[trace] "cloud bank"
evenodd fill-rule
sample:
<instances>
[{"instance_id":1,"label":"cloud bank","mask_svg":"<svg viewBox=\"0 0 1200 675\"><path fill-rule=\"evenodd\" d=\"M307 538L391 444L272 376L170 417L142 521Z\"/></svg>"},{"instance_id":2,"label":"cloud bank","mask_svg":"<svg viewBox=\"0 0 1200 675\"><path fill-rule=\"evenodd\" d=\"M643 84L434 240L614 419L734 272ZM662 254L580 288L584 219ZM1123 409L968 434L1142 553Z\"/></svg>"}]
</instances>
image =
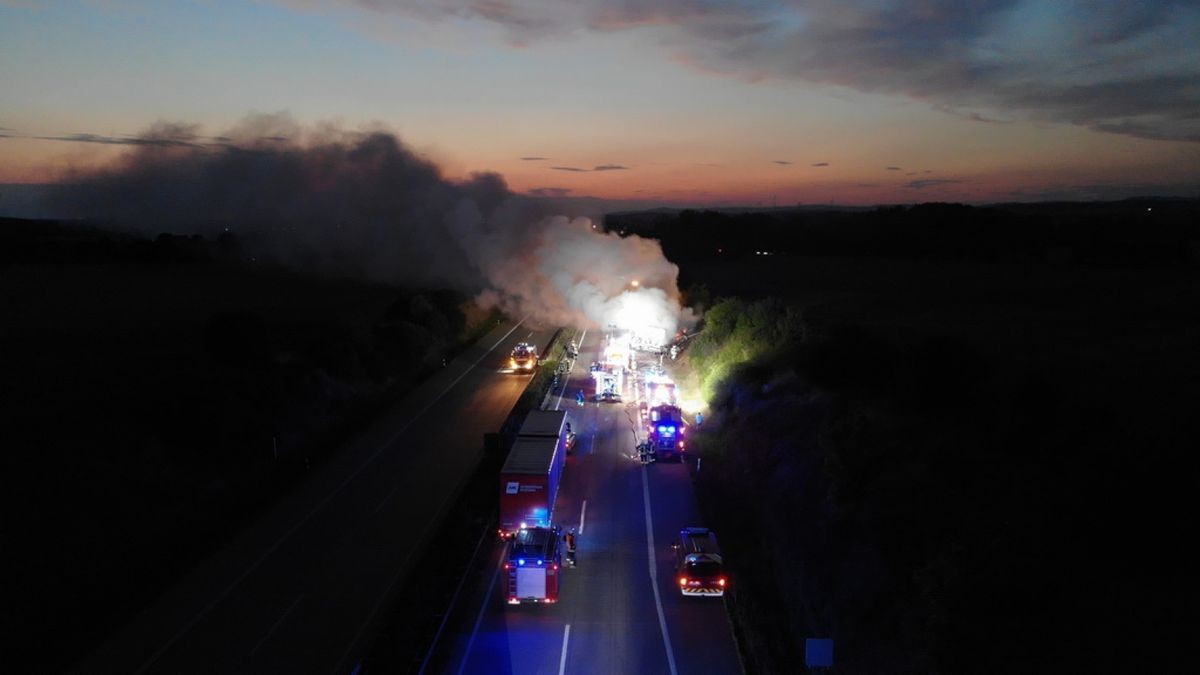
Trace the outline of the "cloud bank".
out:
<instances>
[{"instance_id":1,"label":"cloud bank","mask_svg":"<svg viewBox=\"0 0 1200 675\"><path fill-rule=\"evenodd\" d=\"M666 260L657 241L600 233L589 219L552 215L547 201L511 193L500 175L480 172L463 181L448 181L437 166L414 153L388 131L355 132L329 126L303 130L287 115L253 115L222 135L223 143L210 144L156 142L178 137L178 125L154 125L112 166L69 174L49 197L66 216L104 221L150 233L213 234L232 230L256 257L312 272L402 284L453 288L475 294L481 302L546 325L607 326L627 316L630 305L640 308L639 322L651 322L672 332L681 324L692 324L696 317L680 305L676 266ZM544 188L549 196L563 196L560 188ZM634 277L641 282L636 290L628 284Z\"/></svg>"},{"instance_id":2,"label":"cloud bank","mask_svg":"<svg viewBox=\"0 0 1200 675\"><path fill-rule=\"evenodd\" d=\"M304 8L350 8L363 12L392 12L417 20L497 25L512 44L531 45L547 39L566 39L577 31L605 32L634 31L666 49L664 56L704 71L758 80L774 78L844 86L864 92L904 95L927 101L934 107L981 121L1007 121L1013 114L1142 138L1200 141L1200 5L1188 0L1062 0L1056 3L1039 0L923 0L796 0L791 2L690 0L277 0L281 4Z\"/></svg>"}]
</instances>

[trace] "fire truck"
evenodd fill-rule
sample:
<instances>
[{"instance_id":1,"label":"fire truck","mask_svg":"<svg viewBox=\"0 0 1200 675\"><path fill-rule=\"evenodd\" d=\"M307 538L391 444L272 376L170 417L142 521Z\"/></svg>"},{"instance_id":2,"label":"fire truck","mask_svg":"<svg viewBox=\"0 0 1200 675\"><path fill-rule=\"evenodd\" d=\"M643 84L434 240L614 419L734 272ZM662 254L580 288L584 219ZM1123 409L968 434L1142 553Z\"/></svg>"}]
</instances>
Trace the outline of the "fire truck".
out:
<instances>
[{"instance_id":1,"label":"fire truck","mask_svg":"<svg viewBox=\"0 0 1200 675\"><path fill-rule=\"evenodd\" d=\"M656 459L668 459L675 458L682 461L686 446L684 437L686 425L684 424L681 410L675 405L659 405L650 408L648 413L647 438Z\"/></svg>"},{"instance_id":2,"label":"fire truck","mask_svg":"<svg viewBox=\"0 0 1200 675\"><path fill-rule=\"evenodd\" d=\"M508 605L515 605L523 603L555 603L558 599L562 569L561 538L560 528L555 527L534 527L520 529L509 542L504 564Z\"/></svg>"},{"instance_id":3,"label":"fire truck","mask_svg":"<svg viewBox=\"0 0 1200 675\"><path fill-rule=\"evenodd\" d=\"M531 372L538 364L538 359L539 355L537 349L533 344L522 342L516 345L512 351L506 365L508 369L514 372Z\"/></svg>"}]
</instances>

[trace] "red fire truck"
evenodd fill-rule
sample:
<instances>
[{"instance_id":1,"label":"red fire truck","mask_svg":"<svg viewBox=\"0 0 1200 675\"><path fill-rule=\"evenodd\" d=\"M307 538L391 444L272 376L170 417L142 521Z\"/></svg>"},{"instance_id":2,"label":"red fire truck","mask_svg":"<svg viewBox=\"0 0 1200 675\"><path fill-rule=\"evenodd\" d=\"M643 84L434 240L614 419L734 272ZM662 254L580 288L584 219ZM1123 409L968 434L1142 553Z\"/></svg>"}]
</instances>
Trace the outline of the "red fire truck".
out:
<instances>
[{"instance_id":1,"label":"red fire truck","mask_svg":"<svg viewBox=\"0 0 1200 675\"><path fill-rule=\"evenodd\" d=\"M554 603L558 600L560 576L562 572L561 547L561 534L559 528L533 527L520 529L509 542L504 565L506 573L507 603L514 605L527 602L538 603Z\"/></svg>"},{"instance_id":2,"label":"red fire truck","mask_svg":"<svg viewBox=\"0 0 1200 675\"><path fill-rule=\"evenodd\" d=\"M684 438L685 428L681 410L673 405L659 405L649 409L647 430L648 434L648 441L657 459L667 459L676 458L682 460L686 447Z\"/></svg>"}]
</instances>

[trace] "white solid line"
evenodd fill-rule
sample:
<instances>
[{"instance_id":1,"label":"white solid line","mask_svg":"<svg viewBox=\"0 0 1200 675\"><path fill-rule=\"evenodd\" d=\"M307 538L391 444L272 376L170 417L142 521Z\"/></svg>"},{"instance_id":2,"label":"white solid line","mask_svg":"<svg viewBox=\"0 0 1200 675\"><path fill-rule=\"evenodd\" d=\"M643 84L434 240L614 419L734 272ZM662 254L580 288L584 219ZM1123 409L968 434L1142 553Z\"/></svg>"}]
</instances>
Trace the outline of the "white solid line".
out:
<instances>
[{"instance_id":1,"label":"white solid line","mask_svg":"<svg viewBox=\"0 0 1200 675\"><path fill-rule=\"evenodd\" d=\"M578 534L583 535L586 512L587 500L585 499L582 504Z\"/></svg>"},{"instance_id":2,"label":"white solid line","mask_svg":"<svg viewBox=\"0 0 1200 675\"><path fill-rule=\"evenodd\" d=\"M249 652L249 656L253 656L264 643L278 628L284 620L293 610L303 598L303 594L300 594L291 604Z\"/></svg>"},{"instance_id":3,"label":"white solid line","mask_svg":"<svg viewBox=\"0 0 1200 675\"><path fill-rule=\"evenodd\" d=\"M567 624L564 629L564 633L561 651L558 675L564 675L565 671L567 653L570 631L571 625Z\"/></svg>"},{"instance_id":4,"label":"white solid line","mask_svg":"<svg viewBox=\"0 0 1200 675\"><path fill-rule=\"evenodd\" d=\"M277 540L252 564L208 604L195 615L170 639L155 652L135 671L135 675L139 675L147 670L185 634L189 631L221 602L288 539L322 509L348 485L389 446L431 407L472 370L489 354L515 331L527 317L522 317L507 333L472 364L429 403L415 414L409 421L382 444L336 488L322 499L301 519Z\"/></svg>"},{"instance_id":5,"label":"white solid line","mask_svg":"<svg viewBox=\"0 0 1200 675\"><path fill-rule=\"evenodd\" d=\"M492 592L496 584L496 580L504 562L504 557L502 554L489 585L488 590L482 603L465 650L463 658L457 671L458 675L462 675L470 658L472 648L486 609L489 603Z\"/></svg>"},{"instance_id":6,"label":"white solid line","mask_svg":"<svg viewBox=\"0 0 1200 675\"><path fill-rule=\"evenodd\" d=\"M653 527L646 466L642 466L643 495L644 499L650 576L661 631L667 656L670 675L677 675L676 666L665 620L665 615L661 601L660 591L657 583L655 549L653 535Z\"/></svg>"}]
</instances>

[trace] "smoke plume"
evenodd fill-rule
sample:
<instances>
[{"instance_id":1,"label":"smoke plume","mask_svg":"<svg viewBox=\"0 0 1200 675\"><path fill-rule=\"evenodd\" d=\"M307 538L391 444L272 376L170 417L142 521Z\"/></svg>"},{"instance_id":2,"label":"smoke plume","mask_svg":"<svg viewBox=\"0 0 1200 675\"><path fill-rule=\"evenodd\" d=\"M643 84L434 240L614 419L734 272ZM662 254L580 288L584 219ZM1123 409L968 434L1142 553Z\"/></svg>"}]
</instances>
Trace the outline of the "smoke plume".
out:
<instances>
[{"instance_id":1,"label":"smoke plume","mask_svg":"<svg viewBox=\"0 0 1200 675\"><path fill-rule=\"evenodd\" d=\"M434 163L417 155L388 130L349 131L327 126L304 130L287 115L254 115L220 136L202 137L195 126L161 123L149 129L120 159L110 166L71 173L54 193L55 207L73 217L96 220L153 234L164 232L179 234L234 232L255 257L320 274L356 277L397 284L452 288L474 294L481 302L546 325L658 327L670 332L696 318L680 304L676 266L665 259L658 241L603 233L587 218L550 214L547 201L513 194L498 173L478 173L458 182L447 179Z\"/></svg>"}]
</instances>

